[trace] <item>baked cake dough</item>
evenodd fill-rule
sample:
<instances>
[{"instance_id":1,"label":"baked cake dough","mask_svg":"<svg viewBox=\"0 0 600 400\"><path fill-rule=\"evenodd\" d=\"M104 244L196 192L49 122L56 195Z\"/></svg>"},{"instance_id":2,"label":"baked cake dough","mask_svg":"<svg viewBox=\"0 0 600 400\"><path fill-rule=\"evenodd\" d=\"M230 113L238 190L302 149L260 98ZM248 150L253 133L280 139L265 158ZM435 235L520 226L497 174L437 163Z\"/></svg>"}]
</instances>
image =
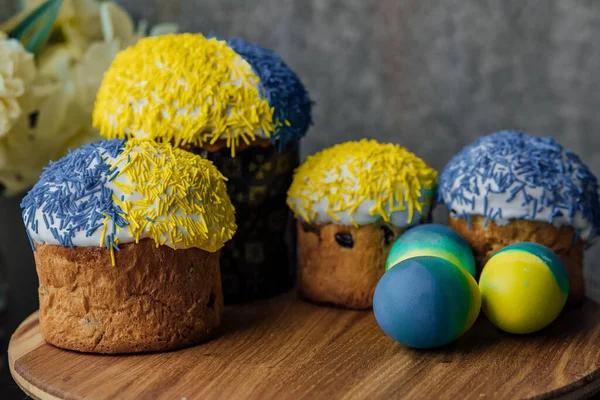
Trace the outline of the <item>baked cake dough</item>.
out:
<instances>
[{"instance_id":1,"label":"baked cake dough","mask_svg":"<svg viewBox=\"0 0 600 400\"><path fill-rule=\"evenodd\" d=\"M152 239L143 239L138 244L130 243L122 244L116 256L117 266L112 266L110 252L103 248L95 247L71 248L54 245L38 245L34 254L39 278L40 328L43 336L47 342L58 347L85 352L108 353L129 353L170 350L199 343L213 337L219 329L223 307L223 299L219 269L219 251L211 253L197 248L175 250L167 246L156 246Z\"/></svg>"}]
</instances>

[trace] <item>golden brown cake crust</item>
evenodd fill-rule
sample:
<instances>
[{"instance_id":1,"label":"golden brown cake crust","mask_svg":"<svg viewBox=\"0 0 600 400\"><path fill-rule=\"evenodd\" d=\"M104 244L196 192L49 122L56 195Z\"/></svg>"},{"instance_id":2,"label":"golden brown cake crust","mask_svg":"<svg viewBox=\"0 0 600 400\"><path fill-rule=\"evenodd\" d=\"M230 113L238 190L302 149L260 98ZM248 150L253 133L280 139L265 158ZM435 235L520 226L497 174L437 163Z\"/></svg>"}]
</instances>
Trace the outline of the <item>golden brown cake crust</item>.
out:
<instances>
[{"instance_id":1,"label":"golden brown cake crust","mask_svg":"<svg viewBox=\"0 0 600 400\"><path fill-rule=\"evenodd\" d=\"M381 221L358 227L331 224L319 225L309 224L297 221L299 251L298 278L300 295L314 302L356 309L367 309L371 307L375 287L385 271L385 263L391 246L403 230ZM341 247L334 237L341 233L349 233L352 237L354 244L352 248ZM386 241L386 231L388 236Z\"/></svg>"},{"instance_id":2,"label":"golden brown cake crust","mask_svg":"<svg viewBox=\"0 0 600 400\"><path fill-rule=\"evenodd\" d=\"M580 239L573 243L575 232L573 227L564 225L558 228L551 224L537 221L515 220L504 226L500 226L491 221L484 227L485 217L475 215L471 217L471 229L466 221L461 218L453 218L449 216L449 226L467 240L473 249L479 273L493 254L510 244L521 242L535 242L546 246L555 252L562 260L567 268L569 280L569 301L581 301L584 297L584 291L583 262L585 243Z\"/></svg>"},{"instance_id":3,"label":"golden brown cake crust","mask_svg":"<svg viewBox=\"0 0 600 400\"><path fill-rule=\"evenodd\" d=\"M157 247L151 239L145 239L136 244L132 243L122 244L119 252L115 252L117 266L112 266L109 250L97 247L77 247L73 249L54 245L36 245L35 258L40 284L39 289L40 311L39 315L41 332L46 341L58 347L85 352L106 353L126 353L170 350L199 343L212 337L220 325L223 305L219 266L219 252L211 253L196 248L176 250L166 246Z\"/></svg>"}]
</instances>

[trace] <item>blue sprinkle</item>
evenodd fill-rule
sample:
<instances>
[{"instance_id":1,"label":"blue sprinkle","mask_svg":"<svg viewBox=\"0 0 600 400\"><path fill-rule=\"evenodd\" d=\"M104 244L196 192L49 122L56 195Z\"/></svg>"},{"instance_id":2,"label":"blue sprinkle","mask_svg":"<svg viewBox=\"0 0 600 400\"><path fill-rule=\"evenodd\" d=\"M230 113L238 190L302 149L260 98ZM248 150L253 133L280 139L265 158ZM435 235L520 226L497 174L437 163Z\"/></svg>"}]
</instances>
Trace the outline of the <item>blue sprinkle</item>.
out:
<instances>
[{"instance_id":1,"label":"blue sprinkle","mask_svg":"<svg viewBox=\"0 0 600 400\"><path fill-rule=\"evenodd\" d=\"M276 129L269 140L273 144L277 143L280 152L289 146L296 147L300 139L305 136L309 127L312 123L312 103L305 88L298 77L281 59L279 55L272 51L238 38L227 39L227 44L231 48L250 64L254 72L260 79L259 90L262 96L267 99L270 106L274 108L273 122L279 121L282 125ZM290 127L284 122L289 121Z\"/></svg>"},{"instance_id":2,"label":"blue sprinkle","mask_svg":"<svg viewBox=\"0 0 600 400\"><path fill-rule=\"evenodd\" d=\"M489 213L487 212L488 206L488 201L487 196L484 196L483 201L484 199L484 209L483 214L486 215Z\"/></svg>"},{"instance_id":3,"label":"blue sprinkle","mask_svg":"<svg viewBox=\"0 0 600 400\"><path fill-rule=\"evenodd\" d=\"M576 229L575 232L574 236L573 234L573 239L572 244L575 245L575 244L579 238L581 233L582 232L578 229Z\"/></svg>"},{"instance_id":4,"label":"blue sprinkle","mask_svg":"<svg viewBox=\"0 0 600 400\"><path fill-rule=\"evenodd\" d=\"M525 185L523 184L524 185L517 186L510 190L510 197L505 201L509 202L512 201L521 190L523 190Z\"/></svg>"},{"instance_id":5,"label":"blue sprinkle","mask_svg":"<svg viewBox=\"0 0 600 400\"><path fill-rule=\"evenodd\" d=\"M499 208L493 216L492 214L492 219L495 220L502 219L502 209Z\"/></svg>"},{"instance_id":6,"label":"blue sprinkle","mask_svg":"<svg viewBox=\"0 0 600 400\"><path fill-rule=\"evenodd\" d=\"M109 181L113 181L120 173L121 172L117 169L114 173L108 180Z\"/></svg>"},{"instance_id":7,"label":"blue sprinkle","mask_svg":"<svg viewBox=\"0 0 600 400\"><path fill-rule=\"evenodd\" d=\"M564 215L564 213L563 212L559 210L554 210L554 208L552 213L553 217L563 217Z\"/></svg>"},{"instance_id":8,"label":"blue sprinkle","mask_svg":"<svg viewBox=\"0 0 600 400\"><path fill-rule=\"evenodd\" d=\"M145 218L149 221L153 223L157 222L153 219L147 216Z\"/></svg>"},{"instance_id":9,"label":"blue sprinkle","mask_svg":"<svg viewBox=\"0 0 600 400\"><path fill-rule=\"evenodd\" d=\"M573 219L576 211L576 209L575 205L573 205L569 213L569 224L571 224L573 223Z\"/></svg>"}]
</instances>

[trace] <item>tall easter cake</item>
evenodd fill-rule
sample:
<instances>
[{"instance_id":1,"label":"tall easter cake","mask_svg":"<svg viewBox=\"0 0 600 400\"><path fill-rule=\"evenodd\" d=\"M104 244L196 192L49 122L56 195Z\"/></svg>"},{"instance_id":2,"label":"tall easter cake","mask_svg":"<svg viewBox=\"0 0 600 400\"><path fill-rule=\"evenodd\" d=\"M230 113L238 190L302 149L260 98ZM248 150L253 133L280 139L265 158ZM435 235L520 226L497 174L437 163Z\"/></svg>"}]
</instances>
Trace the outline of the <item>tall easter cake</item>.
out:
<instances>
[{"instance_id":1,"label":"tall easter cake","mask_svg":"<svg viewBox=\"0 0 600 400\"><path fill-rule=\"evenodd\" d=\"M409 227L429 219L436 183L437 173L416 156L400 146L391 144L381 144L373 140L363 140L337 145L311 156L295 171L294 180L288 192L287 203L298 219L299 265L299 288L302 295L312 301L359 309L371 307L374 290L379 278L383 275L389 250L401 232Z\"/></svg>"},{"instance_id":2,"label":"tall easter cake","mask_svg":"<svg viewBox=\"0 0 600 400\"><path fill-rule=\"evenodd\" d=\"M106 138L142 137L168 142L212 160L217 168L228 178L227 190L241 220L237 234L226 246L221 261L226 302L244 301L279 293L293 286L295 241L290 233L292 218L285 204L286 192L292 180L293 169L298 165L298 145L311 123L311 103L306 90L295 73L274 52L238 39L222 40L195 34L181 34L142 39L138 44L118 54L113 64L107 72L98 94L93 122Z\"/></svg>"},{"instance_id":3,"label":"tall easter cake","mask_svg":"<svg viewBox=\"0 0 600 400\"><path fill-rule=\"evenodd\" d=\"M449 213L449 225L464 237L473 248L479 271L493 254L509 244L520 242L535 242L545 245L558 254L567 267L570 285L569 296L571 300L581 300L584 295L583 262L584 250L600 233L600 205L596 178L578 156L564 148L551 138L533 136L519 131L501 131L482 138L467 146L448 163L440 177L438 192L438 201L446 205Z\"/></svg>"},{"instance_id":4,"label":"tall easter cake","mask_svg":"<svg viewBox=\"0 0 600 400\"><path fill-rule=\"evenodd\" d=\"M166 144L134 140L125 141L114 139L83 146L46 168L37 183L22 201L23 217L33 247L39 280L40 328L46 341L59 347L86 352L119 353L167 350L198 343L213 336L220 325L223 301L219 268L219 250L235 233L234 211L227 194L223 177L210 162Z\"/></svg>"}]
</instances>

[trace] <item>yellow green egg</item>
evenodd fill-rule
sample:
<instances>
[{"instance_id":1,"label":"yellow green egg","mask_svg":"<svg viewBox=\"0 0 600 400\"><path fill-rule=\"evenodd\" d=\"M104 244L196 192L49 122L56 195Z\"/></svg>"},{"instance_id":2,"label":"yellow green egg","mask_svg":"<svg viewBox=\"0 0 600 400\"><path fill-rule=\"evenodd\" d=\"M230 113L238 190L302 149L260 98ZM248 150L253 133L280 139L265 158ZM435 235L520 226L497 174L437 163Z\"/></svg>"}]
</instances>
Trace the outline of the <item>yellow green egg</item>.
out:
<instances>
[{"instance_id":1,"label":"yellow green egg","mask_svg":"<svg viewBox=\"0 0 600 400\"><path fill-rule=\"evenodd\" d=\"M559 257L552 251L546 247L535 243L518 243L506 247L495 254L487 263L482 271L479 283L482 301L482 308L485 314L494 325L507 332L518 334L524 334L537 331L545 327L555 320L562 310L567 300L569 284L566 268Z\"/></svg>"}]
</instances>

